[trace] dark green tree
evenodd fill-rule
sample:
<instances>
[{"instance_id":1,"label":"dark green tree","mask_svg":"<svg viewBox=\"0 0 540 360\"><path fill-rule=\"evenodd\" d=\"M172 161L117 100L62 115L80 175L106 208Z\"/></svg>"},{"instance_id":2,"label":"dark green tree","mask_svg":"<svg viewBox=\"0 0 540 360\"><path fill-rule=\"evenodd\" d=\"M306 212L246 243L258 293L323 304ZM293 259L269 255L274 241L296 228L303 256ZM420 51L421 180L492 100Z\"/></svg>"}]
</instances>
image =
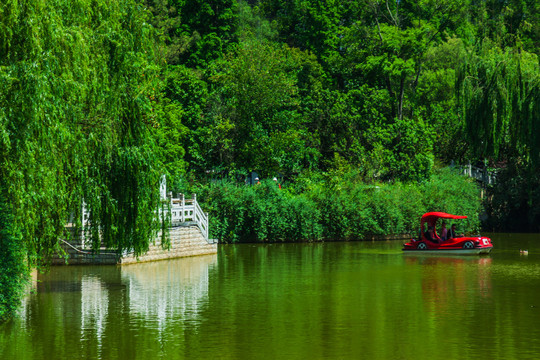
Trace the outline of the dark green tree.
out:
<instances>
[{"instance_id":1,"label":"dark green tree","mask_svg":"<svg viewBox=\"0 0 540 360\"><path fill-rule=\"evenodd\" d=\"M540 122L538 115L540 108L540 69L537 55L518 49L501 49L491 42L487 41L478 51L472 51L460 70L457 84L462 114L466 125L465 129L474 154L479 159L487 159L490 163L501 162L505 165L503 173L499 178L501 182L493 191L498 196L493 199L492 210L501 223L505 223L512 217L527 219L526 223L507 224L513 229L517 230L515 226L537 230L536 225L540 216L540 209L535 201L538 197L538 179L540 171ZM498 187L508 189L501 192Z\"/></svg>"},{"instance_id":2,"label":"dark green tree","mask_svg":"<svg viewBox=\"0 0 540 360\"><path fill-rule=\"evenodd\" d=\"M291 172L297 170L302 158L304 132L298 110L299 105L297 79L302 67L301 63L303 55L298 51L287 47L254 40L243 43L236 49L214 64L210 78L212 90L203 126L194 130L200 144L197 149L204 149L206 155L198 157L205 162L199 165L209 170L236 169L246 171L258 169L269 173L282 171ZM195 158L197 154L190 154Z\"/></svg>"},{"instance_id":3,"label":"dark green tree","mask_svg":"<svg viewBox=\"0 0 540 360\"><path fill-rule=\"evenodd\" d=\"M167 45L165 52L169 64L185 64L195 67L206 67L209 62L222 56L230 43L236 42L237 12L236 8L237 4L236 0L217 0L213 1L193 0L145 0L154 16L151 21L154 26L162 31Z\"/></svg>"}]
</instances>

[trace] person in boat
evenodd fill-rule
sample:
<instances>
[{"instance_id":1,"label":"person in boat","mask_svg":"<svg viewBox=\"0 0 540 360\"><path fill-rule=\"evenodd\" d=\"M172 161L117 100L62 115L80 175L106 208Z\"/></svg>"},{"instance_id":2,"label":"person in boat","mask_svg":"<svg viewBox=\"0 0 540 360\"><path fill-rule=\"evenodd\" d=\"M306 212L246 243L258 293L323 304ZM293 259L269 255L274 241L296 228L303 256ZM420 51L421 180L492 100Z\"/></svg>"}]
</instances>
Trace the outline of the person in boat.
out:
<instances>
[{"instance_id":1,"label":"person in boat","mask_svg":"<svg viewBox=\"0 0 540 360\"><path fill-rule=\"evenodd\" d=\"M456 224L452 224L450 230L448 230L447 237L448 239L460 237L463 237L463 234L457 234L456 228Z\"/></svg>"},{"instance_id":2,"label":"person in boat","mask_svg":"<svg viewBox=\"0 0 540 360\"><path fill-rule=\"evenodd\" d=\"M443 222L442 225L440 233L441 241L444 241L448 239L448 230L446 226L446 222Z\"/></svg>"},{"instance_id":3,"label":"person in boat","mask_svg":"<svg viewBox=\"0 0 540 360\"><path fill-rule=\"evenodd\" d=\"M434 232L434 228L432 226L428 226L428 230L424 233L425 238L430 241L435 243L439 242L438 238Z\"/></svg>"}]
</instances>

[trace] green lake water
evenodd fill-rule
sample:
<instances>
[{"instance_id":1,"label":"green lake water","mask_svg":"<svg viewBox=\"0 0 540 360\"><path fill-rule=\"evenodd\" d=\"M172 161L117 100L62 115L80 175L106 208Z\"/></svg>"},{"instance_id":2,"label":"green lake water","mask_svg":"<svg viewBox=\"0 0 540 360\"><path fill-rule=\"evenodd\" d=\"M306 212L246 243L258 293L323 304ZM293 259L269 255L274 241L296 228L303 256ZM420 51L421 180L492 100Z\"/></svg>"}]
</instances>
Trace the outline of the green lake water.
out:
<instances>
[{"instance_id":1,"label":"green lake water","mask_svg":"<svg viewBox=\"0 0 540 360\"><path fill-rule=\"evenodd\" d=\"M402 241L306 244L238 245L221 245L217 255L122 266L78 266L52 267L47 274L40 274L31 294L26 297L18 318L0 326L0 359L353 359L540 359L540 235L508 234L491 234L495 248L489 256L440 257L432 255L417 256L401 253ZM519 249L529 249L529 255L520 255Z\"/></svg>"}]
</instances>

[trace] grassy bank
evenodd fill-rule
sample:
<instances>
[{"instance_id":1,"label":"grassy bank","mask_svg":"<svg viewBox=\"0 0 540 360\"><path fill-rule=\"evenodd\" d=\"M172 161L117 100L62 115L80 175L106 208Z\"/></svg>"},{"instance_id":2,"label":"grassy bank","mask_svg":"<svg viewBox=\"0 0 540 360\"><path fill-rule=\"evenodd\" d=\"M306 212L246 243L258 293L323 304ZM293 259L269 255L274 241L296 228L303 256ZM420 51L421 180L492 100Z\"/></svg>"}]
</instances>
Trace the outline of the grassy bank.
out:
<instances>
[{"instance_id":1,"label":"grassy bank","mask_svg":"<svg viewBox=\"0 0 540 360\"><path fill-rule=\"evenodd\" d=\"M417 233L421 214L430 211L441 211L469 216L462 230L477 231L479 227L478 216L482 208L478 188L474 182L447 169L436 171L430 181L410 184L394 183L365 183L353 173L301 177L293 184L284 184L281 190L273 181L264 181L259 185L251 186L225 181L221 181L198 187L197 191L211 217L211 236L224 243L247 242L261 242L353 240L361 240L396 234Z\"/></svg>"}]
</instances>

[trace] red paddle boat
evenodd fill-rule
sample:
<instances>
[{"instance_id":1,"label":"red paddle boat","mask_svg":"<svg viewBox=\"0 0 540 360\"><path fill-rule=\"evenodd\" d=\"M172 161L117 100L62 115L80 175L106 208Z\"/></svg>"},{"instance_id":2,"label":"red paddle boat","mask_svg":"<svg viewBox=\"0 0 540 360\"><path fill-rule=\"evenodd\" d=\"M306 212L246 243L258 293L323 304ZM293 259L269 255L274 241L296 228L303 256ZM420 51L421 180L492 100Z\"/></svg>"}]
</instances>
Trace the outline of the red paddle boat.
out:
<instances>
[{"instance_id":1,"label":"red paddle boat","mask_svg":"<svg viewBox=\"0 0 540 360\"><path fill-rule=\"evenodd\" d=\"M428 212L421 217L421 236L417 239L413 239L409 242L404 244L403 251L406 252L423 253L444 254L462 255L469 254L475 255L482 254L489 254L493 247L490 238L479 236L470 237L460 236L456 236L443 241L436 232L436 224L438 219L465 219L467 216L454 215L441 212ZM433 228L433 233L424 232L424 225L427 224L429 228Z\"/></svg>"}]
</instances>

